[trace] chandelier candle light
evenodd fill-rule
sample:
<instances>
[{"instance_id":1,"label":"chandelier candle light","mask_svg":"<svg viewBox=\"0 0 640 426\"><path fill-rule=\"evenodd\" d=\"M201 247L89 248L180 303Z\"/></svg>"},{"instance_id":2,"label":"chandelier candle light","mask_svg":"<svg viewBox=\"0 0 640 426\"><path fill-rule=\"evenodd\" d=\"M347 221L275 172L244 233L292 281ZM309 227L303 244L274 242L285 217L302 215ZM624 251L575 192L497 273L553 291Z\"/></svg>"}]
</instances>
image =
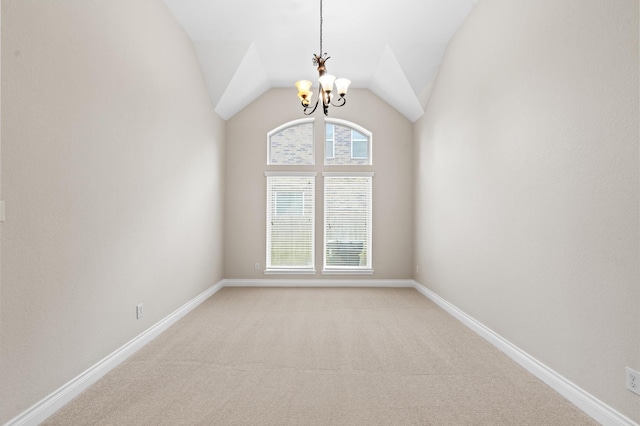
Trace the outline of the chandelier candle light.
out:
<instances>
[{"instance_id":1,"label":"chandelier candle light","mask_svg":"<svg viewBox=\"0 0 640 426\"><path fill-rule=\"evenodd\" d=\"M320 54L313 54L313 65L316 66L319 74L319 95L312 109L308 112L313 94L310 90L313 82L306 80L301 80L295 83L298 90L298 96L304 109L304 115L310 115L317 109L320 99L322 99L323 110L325 115L328 115L328 111L329 105L340 107L346 104L346 94L351 81L345 78L336 79L336 77L327 73L325 62L330 58L327 54L322 52L322 26L323 22L322 11L322 0L320 0ZM333 103L334 93L333 89L334 83L338 97L337 103Z\"/></svg>"}]
</instances>

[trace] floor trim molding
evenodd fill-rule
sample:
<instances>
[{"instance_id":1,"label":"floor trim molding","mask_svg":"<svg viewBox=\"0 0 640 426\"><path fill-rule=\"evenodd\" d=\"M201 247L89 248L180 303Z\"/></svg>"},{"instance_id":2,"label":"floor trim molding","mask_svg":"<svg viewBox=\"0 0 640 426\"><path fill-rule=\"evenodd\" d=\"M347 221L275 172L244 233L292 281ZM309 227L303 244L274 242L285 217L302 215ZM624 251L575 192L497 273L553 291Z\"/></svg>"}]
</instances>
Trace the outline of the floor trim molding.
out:
<instances>
[{"instance_id":1,"label":"floor trim molding","mask_svg":"<svg viewBox=\"0 0 640 426\"><path fill-rule=\"evenodd\" d=\"M225 286L222 280L205 291L139 335L60 388L5 424L5 426L25 426L38 425L102 377L190 312L218 291Z\"/></svg>"},{"instance_id":2,"label":"floor trim molding","mask_svg":"<svg viewBox=\"0 0 640 426\"><path fill-rule=\"evenodd\" d=\"M225 279L223 282L225 287L382 287L402 288L405 287L414 287L414 281L410 279L306 279L302 278L298 279Z\"/></svg>"},{"instance_id":3,"label":"floor trim molding","mask_svg":"<svg viewBox=\"0 0 640 426\"><path fill-rule=\"evenodd\" d=\"M635 422L593 396L534 358L423 285L411 279L376 279L372 280L342 279L223 279L160 321L30 408L5 424L5 426L25 426L38 425L94 383L221 289L227 287L384 287L398 288L412 287L436 304L493 345L597 421L605 426L640 426Z\"/></svg>"},{"instance_id":4,"label":"floor trim molding","mask_svg":"<svg viewBox=\"0 0 640 426\"><path fill-rule=\"evenodd\" d=\"M416 281L412 281L414 288L490 343L571 402L595 420L605 426L639 426L637 423L582 389L530 355L496 333L446 300Z\"/></svg>"}]
</instances>

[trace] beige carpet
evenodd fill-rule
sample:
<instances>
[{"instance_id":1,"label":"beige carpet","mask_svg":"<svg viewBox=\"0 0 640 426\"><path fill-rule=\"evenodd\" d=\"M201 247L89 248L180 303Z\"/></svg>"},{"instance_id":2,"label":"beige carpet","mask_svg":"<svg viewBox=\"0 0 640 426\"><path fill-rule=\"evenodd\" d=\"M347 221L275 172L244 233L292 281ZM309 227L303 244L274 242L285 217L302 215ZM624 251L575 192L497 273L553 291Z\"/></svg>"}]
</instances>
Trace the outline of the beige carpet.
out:
<instances>
[{"instance_id":1,"label":"beige carpet","mask_svg":"<svg viewBox=\"0 0 640 426\"><path fill-rule=\"evenodd\" d=\"M339 288L225 288L55 414L44 424L51 425L564 425L591 425L596 423L559 395L413 289Z\"/></svg>"}]
</instances>

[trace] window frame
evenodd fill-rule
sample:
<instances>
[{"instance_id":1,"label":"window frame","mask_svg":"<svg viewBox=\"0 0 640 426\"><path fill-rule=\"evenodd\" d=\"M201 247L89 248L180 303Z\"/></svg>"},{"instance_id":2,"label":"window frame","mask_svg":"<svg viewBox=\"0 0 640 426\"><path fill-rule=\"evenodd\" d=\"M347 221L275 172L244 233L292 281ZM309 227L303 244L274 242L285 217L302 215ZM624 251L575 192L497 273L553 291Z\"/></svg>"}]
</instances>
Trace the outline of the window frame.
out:
<instances>
[{"instance_id":1,"label":"window frame","mask_svg":"<svg viewBox=\"0 0 640 426\"><path fill-rule=\"evenodd\" d=\"M316 229L316 211L315 211L317 192L316 191L316 182L317 172L295 172L265 171L266 200L265 204L266 212L265 233L266 239L265 250L265 267L264 274L316 274L315 261ZM308 216L311 221L311 237L310 248L311 252L310 256L311 264L308 266L271 266L271 247L270 243L271 239L270 232L272 230L270 222L277 215L271 215L270 210L271 202L268 177L310 177L313 183L313 195L310 199L312 208L310 212L306 212L303 204L303 216ZM303 201L307 198L303 195Z\"/></svg>"},{"instance_id":2,"label":"window frame","mask_svg":"<svg viewBox=\"0 0 640 426\"><path fill-rule=\"evenodd\" d=\"M323 172L323 222L322 226L323 238L323 264L322 275L371 275L374 273L372 256L373 252L373 182L374 172ZM367 265L360 266L343 266L327 265L327 245L328 241L327 222L327 191L326 187L327 177L331 178L350 177L366 177L370 178L369 197L369 211L366 212L368 221L367 226L367 235L364 250L367 254Z\"/></svg>"}]
</instances>

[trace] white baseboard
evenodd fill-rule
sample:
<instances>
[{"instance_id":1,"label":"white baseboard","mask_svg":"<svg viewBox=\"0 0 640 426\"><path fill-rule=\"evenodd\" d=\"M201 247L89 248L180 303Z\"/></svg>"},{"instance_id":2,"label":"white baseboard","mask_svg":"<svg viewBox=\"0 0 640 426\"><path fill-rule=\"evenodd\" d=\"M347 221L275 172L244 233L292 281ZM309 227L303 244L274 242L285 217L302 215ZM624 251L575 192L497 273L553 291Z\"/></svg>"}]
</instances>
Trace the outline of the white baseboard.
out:
<instances>
[{"instance_id":1,"label":"white baseboard","mask_svg":"<svg viewBox=\"0 0 640 426\"><path fill-rule=\"evenodd\" d=\"M224 286L222 281L216 284L190 301L136 337L60 388L18 416L8 422L4 426L35 426L42 422L89 387L98 380L167 329L218 291Z\"/></svg>"},{"instance_id":2,"label":"white baseboard","mask_svg":"<svg viewBox=\"0 0 640 426\"><path fill-rule=\"evenodd\" d=\"M396 288L413 287L418 291L493 345L570 401L598 422L606 426L640 426L630 419L585 391L531 356L430 290L413 280L386 280L380 279L372 280L326 279L224 279L184 305L180 308L63 386L59 389L4 425L7 426L34 426L43 421L141 348L222 288L227 287L392 287Z\"/></svg>"},{"instance_id":3,"label":"white baseboard","mask_svg":"<svg viewBox=\"0 0 640 426\"><path fill-rule=\"evenodd\" d=\"M223 282L225 287L388 287L398 288L407 287L414 287L414 281L410 279L306 279L302 278L300 279L225 279Z\"/></svg>"},{"instance_id":4,"label":"white baseboard","mask_svg":"<svg viewBox=\"0 0 640 426\"><path fill-rule=\"evenodd\" d=\"M595 420L605 426L640 426L636 422L625 416L576 385L496 333L435 293L417 282L413 281L414 288L493 345L575 405Z\"/></svg>"}]
</instances>

